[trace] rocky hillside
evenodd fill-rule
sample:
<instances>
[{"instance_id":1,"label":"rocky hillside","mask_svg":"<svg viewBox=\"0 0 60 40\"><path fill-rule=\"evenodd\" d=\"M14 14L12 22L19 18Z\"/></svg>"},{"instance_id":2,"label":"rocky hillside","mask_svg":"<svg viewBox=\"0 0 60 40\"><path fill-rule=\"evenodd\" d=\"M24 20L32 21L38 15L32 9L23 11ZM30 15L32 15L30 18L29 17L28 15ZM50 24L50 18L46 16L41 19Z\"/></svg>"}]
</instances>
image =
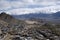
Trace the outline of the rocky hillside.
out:
<instances>
[{"instance_id":1,"label":"rocky hillside","mask_svg":"<svg viewBox=\"0 0 60 40\"><path fill-rule=\"evenodd\" d=\"M6 12L2 12L0 15L0 40L60 40L60 25L54 24L49 22L47 23L40 19L34 19L24 20L20 20L16 19L10 15L5 13Z\"/></svg>"}]
</instances>

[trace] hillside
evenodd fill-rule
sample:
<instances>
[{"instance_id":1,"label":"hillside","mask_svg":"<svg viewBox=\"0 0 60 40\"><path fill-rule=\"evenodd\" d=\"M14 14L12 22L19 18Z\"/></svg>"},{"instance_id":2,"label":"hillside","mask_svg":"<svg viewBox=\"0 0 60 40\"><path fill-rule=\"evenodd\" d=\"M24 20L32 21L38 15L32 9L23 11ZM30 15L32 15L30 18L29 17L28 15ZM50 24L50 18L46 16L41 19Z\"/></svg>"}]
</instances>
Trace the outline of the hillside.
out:
<instances>
[{"instance_id":1,"label":"hillside","mask_svg":"<svg viewBox=\"0 0 60 40\"><path fill-rule=\"evenodd\" d=\"M7 14L4 12L3 11L0 15L0 40L60 40L60 25L55 24L48 22L43 21L43 19L33 19L35 18L24 20L20 20L16 19L12 16L8 14Z\"/></svg>"}]
</instances>

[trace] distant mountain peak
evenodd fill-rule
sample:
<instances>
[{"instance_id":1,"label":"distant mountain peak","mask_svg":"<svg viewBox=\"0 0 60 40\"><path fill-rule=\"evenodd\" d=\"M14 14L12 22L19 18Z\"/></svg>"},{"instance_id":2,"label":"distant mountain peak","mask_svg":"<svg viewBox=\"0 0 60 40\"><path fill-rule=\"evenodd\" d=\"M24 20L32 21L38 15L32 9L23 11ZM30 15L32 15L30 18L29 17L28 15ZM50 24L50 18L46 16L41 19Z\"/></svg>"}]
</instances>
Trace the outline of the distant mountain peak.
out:
<instances>
[{"instance_id":1,"label":"distant mountain peak","mask_svg":"<svg viewBox=\"0 0 60 40\"><path fill-rule=\"evenodd\" d=\"M55 13L60 13L60 11L59 11Z\"/></svg>"}]
</instances>

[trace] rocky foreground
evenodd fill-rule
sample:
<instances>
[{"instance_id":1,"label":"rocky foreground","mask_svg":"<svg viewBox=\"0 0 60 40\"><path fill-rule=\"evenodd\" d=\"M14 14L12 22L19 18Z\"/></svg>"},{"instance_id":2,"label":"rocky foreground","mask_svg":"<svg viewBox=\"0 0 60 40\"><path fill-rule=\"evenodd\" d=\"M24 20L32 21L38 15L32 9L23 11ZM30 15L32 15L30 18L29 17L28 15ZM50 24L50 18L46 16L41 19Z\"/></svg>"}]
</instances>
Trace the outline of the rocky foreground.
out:
<instances>
[{"instance_id":1,"label":"rocky foreground","mask_svg":"<svg viewBox=\"0 0 60 40\"><path fill-rule=\"evenodd\" d=\"M7 14L3 12L0 14L0 40L60 40L60 25L50 23L50 22L47 23L39 19L35 19L25 20L20 20L16 19L10 15Z\"/></svg>"}]
</instances>

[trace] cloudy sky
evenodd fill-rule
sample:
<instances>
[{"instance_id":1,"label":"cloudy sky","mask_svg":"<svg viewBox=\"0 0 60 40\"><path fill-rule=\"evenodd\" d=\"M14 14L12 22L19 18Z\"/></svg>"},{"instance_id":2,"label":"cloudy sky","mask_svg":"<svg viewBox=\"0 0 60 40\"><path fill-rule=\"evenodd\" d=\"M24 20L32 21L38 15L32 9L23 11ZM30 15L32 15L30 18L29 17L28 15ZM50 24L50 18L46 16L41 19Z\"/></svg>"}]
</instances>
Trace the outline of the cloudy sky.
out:
<instances>
[{"instance_id":1,"label":"cloudy sky","mask_svg":"<svg viewBox=\"0 0 60 40\"><path fill-rule=\"evenodd\" d=\"M21 14L25 14L38 12L48 13L60 11L60 0L0 0L0 12L3 12L4 11L10 14L16 14L14 15L18 14L17 15Z\"/></svg>"}]
</instances>

